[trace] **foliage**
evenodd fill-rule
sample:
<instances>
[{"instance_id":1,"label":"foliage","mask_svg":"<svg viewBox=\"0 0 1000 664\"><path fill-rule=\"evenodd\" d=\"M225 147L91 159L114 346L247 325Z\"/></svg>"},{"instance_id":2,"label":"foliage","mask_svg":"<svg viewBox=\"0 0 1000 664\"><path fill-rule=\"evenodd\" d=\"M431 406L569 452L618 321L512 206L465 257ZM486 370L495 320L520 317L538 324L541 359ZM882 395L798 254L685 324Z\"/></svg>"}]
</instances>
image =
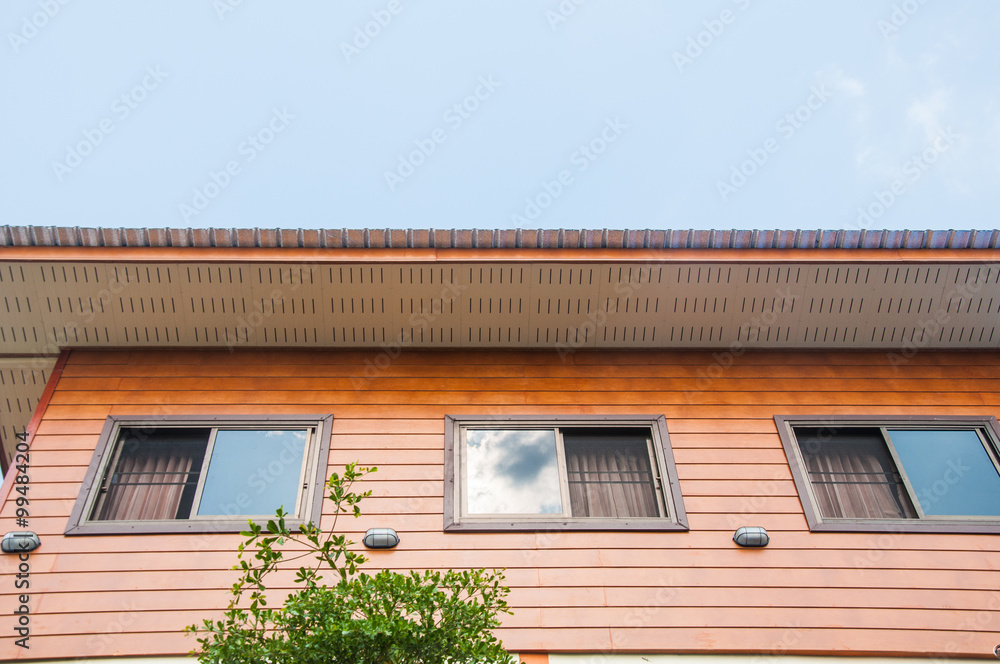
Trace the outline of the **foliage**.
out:
<instances>
[{"instance_id":1,"label":"foliage","mask_svg":"<svg viewBox=\"0 0 1000 664\"><path fill-rule=\"evenodd\" d=\"M508 663L511 659L491 631L499 625L498 613L508 613L502 572L483 570L399 573L386 570L370 575L358 569L367 559L350 548L354 543L336 532L336 518L343 514L360 515L359 502L371 492L353 493L352 484L376 468L361 468L349 463L342 476L334 473L327 483L328 498L333 504L334 521L328 533L311 523L292 531L286 525L282 508L264 527L251 521L239 549L240 578L232 587L232 598L222 620L205 620L202 628L192 625L185 630L199 634L200 650L193 651L205 664L314 663L406 664L452 662ZM284 559L282 544L296 542L307 550L300 557L312 555L313 563L297 568L295 589L280 607L269 607L266 582Z\"/></svg>"}]
</instances>

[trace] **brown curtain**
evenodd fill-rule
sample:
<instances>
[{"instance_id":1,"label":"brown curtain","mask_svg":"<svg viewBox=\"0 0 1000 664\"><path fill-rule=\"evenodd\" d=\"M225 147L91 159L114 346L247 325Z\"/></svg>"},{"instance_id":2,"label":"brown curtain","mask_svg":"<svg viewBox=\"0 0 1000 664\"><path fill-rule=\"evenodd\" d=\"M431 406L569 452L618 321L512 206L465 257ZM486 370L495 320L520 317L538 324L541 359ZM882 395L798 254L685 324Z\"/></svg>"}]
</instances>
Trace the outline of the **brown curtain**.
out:
<instances>
[{"instance_id":1,"label":"brown curtain","mask_svg":"<svg viewBox=\"0 0 1000 664\"><path fill-rule=\"evenodd\" d=\"M797 431L797 436L821 514L825 518L873 519L912 518L917 516L878 430L864 430L825 432L820 436L820 430Z\"/></svg>"},{"instance_id":2,"label":"brown curtain","mask_svg":"<svg viewBox=\"0 0 1000 664\"><path fill-rule=\"evenodd\" d=\"M122 448L114 471L108 474L101 499L96 506L93 518L97 520L156 520L188 518L191 500L202 463L207 435L198 434L194 436L174 435L167 431L135 438L122 437Z\"/></svg>"},{"instance_id":3,"label":"brown curtain","mask_svg":"<svg viewBox=\"0 0 1000 664\"><path fill-rule=\"evenodd\" d=\"M572 516L615 518L660 516L653 477L645 438L632 435L596 435L592 433L574 435L566 433L564 441Z\"/></svg>"}]
</instances>

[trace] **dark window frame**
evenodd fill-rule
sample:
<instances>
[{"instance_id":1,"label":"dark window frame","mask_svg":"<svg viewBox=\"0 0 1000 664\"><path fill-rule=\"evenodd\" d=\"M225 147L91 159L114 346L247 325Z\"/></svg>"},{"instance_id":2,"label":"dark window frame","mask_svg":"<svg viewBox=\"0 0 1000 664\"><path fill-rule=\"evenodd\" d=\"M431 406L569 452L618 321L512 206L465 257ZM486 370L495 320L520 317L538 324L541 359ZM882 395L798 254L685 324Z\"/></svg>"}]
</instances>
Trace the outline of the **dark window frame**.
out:
<instances>
[{"instance_id":1,"label":"dark window frame","mask_svg":"<svg viewBox=\"0 0 1000 664\"><path fill-rule=\"evenodd\" d=\"M799 416L775 416L774 419L810 531L820 532L939 533L1000 534L1000 518L961 517L939 518L932 517L893 519L824 519L813 496L812 484L807 475L799 444L793 432L793 427L824 428L890 428L896 426L918 429L925 424L928 429L945 428L949 425L985 431L994 456L1000 458L1000 424L995 416L883 416L803 415Z\"/></svg>"},{"instance_id":2,"label":"dark window frame","mask_svg":"<svg viewBox=\"0 0 1000 664\"><path fill-rule=\"evenodd\" d=\"M689 529L665 419L663 415L577 416L488 415L445 415L445 461L444 532L580 531L688 531ZM651 436L661 483L660 489L666 503L667 517L635 519L582 518L578 520L542 519L514 517L507 519L492 517L488 520L465 517L459 513L457 494L462 488L457 446L460 426L489 423L501 428L506 424L561 428L644 428Z\"/></svg>"},{"instance_id":3,"label":"dark window frame","mask_svg":"<svg viewBox=\"0 0 1000 664\"><path fill-rule=\"evenodd\" d=\"M65 530L64 535L162 534L167 533L236 533L246 530L248 517L239 515L228 518L207 518L152 521L107 521L91 520L89 516L97 497L107 465L115 458L120 430L124 428L154 427L160 424L178 428L205 428L228 427L265 429L277 426L284 428L306 427L316 429L315 442L311 442L306 449L305 462L314 466L305 477L311 482L299 516L286 519L286 523L293 529L310 521L318 522L322 508L332 432L333 414L307 415L235 415L231 416L139 415L110 415L106 420Z\"/></svg>"}]
</instances>

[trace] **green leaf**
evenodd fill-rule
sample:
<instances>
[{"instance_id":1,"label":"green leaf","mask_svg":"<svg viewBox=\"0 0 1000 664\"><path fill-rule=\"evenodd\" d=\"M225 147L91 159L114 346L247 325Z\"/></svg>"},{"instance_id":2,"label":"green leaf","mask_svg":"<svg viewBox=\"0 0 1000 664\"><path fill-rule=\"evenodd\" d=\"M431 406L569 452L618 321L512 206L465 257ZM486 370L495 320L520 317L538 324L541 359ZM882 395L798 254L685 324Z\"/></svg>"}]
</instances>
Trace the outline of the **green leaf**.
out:
<instances>
[{"instance_id":1,"label":"green leaf","mask_svg":"<svg viewBox=\"0 0 1000 664\"><path fill-rule=\"evenodd\" d=\"M499 613L509 613L502 571L471 570L411 572L404 574L383 570L373 576L359 569L367 558L351 548L355 544L336 530L336 517L343 514L361 515L359 503L372 492L354 492L352 484L377 469L350 464L345 467L342 475L333 472L326 486L334 518L326 532L313 523L299 526L295 532L288 531L282 507L264 527L251 521L237 552L239 578L232 586L230 604L223 621L204 620L204 627L190 626L184 630L195 635L199 648L194 651L205 664L247 664L261 662L319 664L355 662L377 664L465 663L510 664L509 656L491 630L499 626ZM281 606L269 608L266 583L270 574L282 568L285 544L295 545L292 561L311 554L314 562L296 567L295 587ZM251 553L250 560L241 558L244 552Z\"/></svg>"}]
</instances>

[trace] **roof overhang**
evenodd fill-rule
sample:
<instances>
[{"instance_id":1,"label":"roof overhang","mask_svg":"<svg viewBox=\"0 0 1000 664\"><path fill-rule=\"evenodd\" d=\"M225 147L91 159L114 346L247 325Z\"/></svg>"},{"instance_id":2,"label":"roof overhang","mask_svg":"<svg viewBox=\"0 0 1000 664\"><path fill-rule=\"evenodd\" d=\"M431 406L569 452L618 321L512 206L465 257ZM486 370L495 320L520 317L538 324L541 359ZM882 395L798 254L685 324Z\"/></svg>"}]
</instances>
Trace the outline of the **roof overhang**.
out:
<instances>
[{"instance_id":1,"label":"roof overhang","mask_svg":"<svg viewBox=\"0 0 1000 664\"><path fill-rule=\"evenodd\" d=\"M736 345L767 348L898 348L910 343L925 348L1000 348L1000 267L996 252L963 252L962 257L885 255L817 256L807 261L786 251L735 258L717 251L710 255L658 255L654 252L593 252L586 257L539 251L537 255L473 256L461 251L437 252L433 256L397 255L339 257L332 255L305 260L275 249L265 258L235 255L200 260L189 250L189 261L144 258L140 249L118 257L91 255L88 260L6 260L0 250L0 354L50 354L64 347L377 347L390 344L421 348L462 347L563 348L712 348Z\"/></svg>"},{"instance_id":2,"label":"roof overhang","mask_svg":"<svg viewBox=\"0 0 1000 664\"><path fill-rule=\"evenodd\" d=\"M411 231L364 231L362 246L318 246L337 236L331 231L298 231L285 247L279 230L266 237L253 230L251 246L232 246L249 232L186 231L184 247L173 244L173 230L83 235L80 229L21 229L15 235L8 227L0 244L0 356L28 359L49 356L66 347L343 348L507 348L555 350L684 348L909 349L1000 349L1000 252L997 232L887 234L770 232L766 235L687 235L682 248L670 232L582 231L571 237L530 230L537 246L523 246L525 236L495 235L480 247L480 231L451 232L446 241L429 231L415 241ZM372 233L390 245L372 246ZM349 240L359 232L343 231L339 238ZM398 233L402 246L390 246Z\"/></svg>"}]
</instances>

